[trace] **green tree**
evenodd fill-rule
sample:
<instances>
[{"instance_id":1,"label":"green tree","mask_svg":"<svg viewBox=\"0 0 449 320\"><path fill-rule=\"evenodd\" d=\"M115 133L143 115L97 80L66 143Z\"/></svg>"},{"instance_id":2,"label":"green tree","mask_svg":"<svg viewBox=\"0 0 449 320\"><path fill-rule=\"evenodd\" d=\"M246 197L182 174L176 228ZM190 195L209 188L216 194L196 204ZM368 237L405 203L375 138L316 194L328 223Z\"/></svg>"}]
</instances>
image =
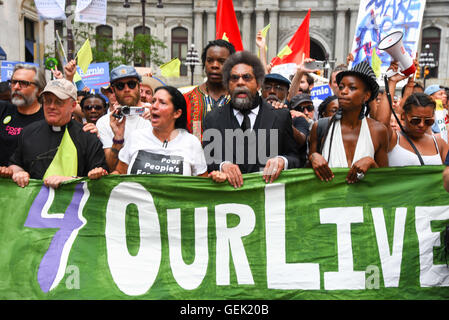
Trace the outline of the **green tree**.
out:
<instances>
[{"instance_id":1,"label":"green tree","mask_svg":"<svg viewBox=\"0 0 449 320\"><path fill-rule=\"evenodd\" d=\"M75 43L75 51L76 53L88 37L91 43L93 60L92 63L109 62L111 69L121 64L132 65L143 65L143 57L145 57L145 66L156 65L161 65L167 61L159 54L159 50L166 48L166 45L156 37L149 34L137 34L134 38L128 31L122 39L115 40L96 34L95 29L92 25L80 23L73 29L74 33L73 36ZM60 60L53 46L47 46L45 57L54 56ZM58 69L62 70L61 65Z\"/></svg>"}]
</instances>

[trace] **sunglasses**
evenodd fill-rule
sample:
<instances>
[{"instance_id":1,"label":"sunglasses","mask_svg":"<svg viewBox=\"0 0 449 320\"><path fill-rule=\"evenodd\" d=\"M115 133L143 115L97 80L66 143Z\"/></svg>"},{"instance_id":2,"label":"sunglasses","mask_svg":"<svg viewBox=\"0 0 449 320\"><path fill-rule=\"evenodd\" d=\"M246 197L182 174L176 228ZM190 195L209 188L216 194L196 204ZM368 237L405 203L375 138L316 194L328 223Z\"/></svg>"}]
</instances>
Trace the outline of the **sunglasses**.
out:
<instances>
[{"instance_id":1,"label":"sunglasses","mask_svg":"<svg viewBox=\"0 0 449 320\"><path fill-rule=\"evenodd\" d=\"M121 91L122 90L124 89L125 85L127 85L129 89L133 89L137 86L138 82L134 80L131 80L127 82L118 82L113 84L114 87Z\"/></svg>"},{"instance_id":2,"label":"sunglasses","mask_svg":"<svg viewBox=\"0 0 449 320\"><path fill-rule=\"evenodd\" d=\"M29 87L31 84L38 85L34 82L32 82L24 80L16 80L10 79L12 80L8 80L9 85L12 86L16 86L14 85L19 84L19 87L21 88L25 88Z\"/></svg>"},{"instance_id":3,"label":"sunglasses","mask_svg":"<svg viewBox=\"0 0 449 320\"><path fill-rule=\"evenodd\" d=\"M90 111L93 109L96 109L94 110L99 111L103 109L103 106L99 105L86 105L88 106L84 106L83 109Z\"/></svg>"},{"instance_id":4,"label":"sunglasses","mask_svg":"<svg viewBox=\"0 0 449 320\"><path fill-rule=\"evenodd\" d=\"M426 126L432 126L434 123L434 119L432 118L428 118L412 117L409 121L410 124L416 126L420 124L423 120Z\"/></svg>"},{"instance_id":5,"label":"sunglasses","mask_svg":"<svg viewBox=\"0 0 449 320\"><path fill-rule=\"evenodd\" d=\"M299 106L295 108L296 111L303 112L304 110L305 109L310 112L314 111L314 106L312 105L307 105L305 106Z\"/></svg>"},{"instance_id":6,"label":"sunglasses","mask_svg":"<svg viewBox=\"0 0 449 320\"><path fill-rule=\"evenodd\" d=\"M254 79L254 76L250 74L236 75L238 74L231 74L230 76L230 80L231 82L235 82L239 81L240 78L242 78L244 82L248 82Z\"/></svg>"}]
</instances>

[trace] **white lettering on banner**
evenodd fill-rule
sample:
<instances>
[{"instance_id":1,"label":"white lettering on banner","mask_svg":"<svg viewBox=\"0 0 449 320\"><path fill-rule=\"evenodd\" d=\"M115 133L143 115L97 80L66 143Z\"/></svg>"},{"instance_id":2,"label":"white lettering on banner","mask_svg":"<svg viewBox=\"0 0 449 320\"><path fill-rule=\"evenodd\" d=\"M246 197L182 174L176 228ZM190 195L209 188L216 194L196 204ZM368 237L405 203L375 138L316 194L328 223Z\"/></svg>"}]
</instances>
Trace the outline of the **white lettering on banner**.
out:
<instances>
[{"instance_id":1,"label":"white lettering on banner","mask_svg":"<svg viewBox=\"0 0 449 320\"><path fill-rule=\"evenodd\" d=\"M436 206L432 207L415 207L415 219L416 231L418 236L420 259L420 281L421 287L444 287L449 286L449 269L445 264L435 265L434 262L433 248L441 246L440 236L441 232L432 232L431 227L431 221L440 220L449 220L449 206Z\"/></svg>"},{"instance_id":2,"label":"white lettering on banner","mask_svg":"<svg viewBox=\"0 0 449 320\"><path fill-rule=\"evenodd\" d=\"M395 217L393 239L392 254L391 255L390 250L384 216L382 208L371 208L372 214L380 258L382 267L382 271L385 287L398 287L399 283L401 268L402 257L404 236L407 208L398 208L397 207Z\"/></svg>"},{"instance_id":3,"label":"white lettering on banner","mask_svg":"<svg viewBox=\"0 0 449 320\"><path fill-rule=\"evenodd\" d=\"M81 77L85 77L95 75L101 75L105 73L105 69L102 67L92 67L94 68L89 68L86 73L83 72L81 68L77 69L77 70Z\"/></svg>"},{"instance_id":4,"label":"white lettering on banner","mask_svg":"<svg viewBox=\"0 0 449 320\"><path fill-rule=\"evenodd\" d=\"M192 290L198 287L205 277L207 269L209 256L208 253L208 230L207 207L202 208L195 208L195 223L195 258L192 264L188 265L184 263L182 256L181 231L181 209L171 209L167 210L167 225L169 249L170 264L174 278L181 287L187 290Z\"/></svg>"},{"instance_id":5,"label":"white lettering on banner","mask_svg":"<svg viewBox=\"0 0 449 320\"><path fill-rule=\"evenodd\" d=\"M350 290L365 289L365 271L353 271L353 255L351 237L351 223L363 223L363 207L342 207L338 208L332 208L320 209L320 220L321 224L337 224L338 262L338 272L324 272L324 284L325 290Z\"/></svg>"},{"instance_id":6,"label":"white lettering on banner","mask_svg":"<svg viewBox=\"0 0 449 320\"><path fill-rule=\"evenodd\" d=\"M152 195L140 184L131 182L122 182L115 187L111 192L107 206L106 217L106 224L105 233L108 262L112 277L121 291L128 295L140 295L146 293L153 284L158 273L161 261L161 245L160 226L157 212L154 203ZM126 226L125 221L126 209L129 204L136 204L139 214L140 238L140 247L137 255L133 256L129 253L126 242Z\"/></svg>"},{"instance_id":7,"label":"white lettering on banner","mask_svg":"<svg viewBox=\"0 0 449 320\"><path fill-rule=\"evenodd\" d=\"M216 238L217 236L216 247L216 278L217 285L230 285L230 252L232 252L232 256L238 283L241 284L254 284L253 278L245 250L242 241L242 237L249 235L254 229L255 225L255 215L253 210L250 206L241 204L223 204L215 206ZM240 219L240 223L236 226L232 228L227 227L227 214L233 214L238 215Z\"/></svg>"},{"instance_id":8,"label":"white lettering on banner","mask_svg":"<svg viewBox=\"0 0 449 320\"><path fill-rule=\"evenodd\" d=\"M265 186L265 211L267 270L267 284L269 289L303 289L320 290L320 272L318 263L286 263L285 230L285 184L274 183Z\"/></svg>"}]
</instances>

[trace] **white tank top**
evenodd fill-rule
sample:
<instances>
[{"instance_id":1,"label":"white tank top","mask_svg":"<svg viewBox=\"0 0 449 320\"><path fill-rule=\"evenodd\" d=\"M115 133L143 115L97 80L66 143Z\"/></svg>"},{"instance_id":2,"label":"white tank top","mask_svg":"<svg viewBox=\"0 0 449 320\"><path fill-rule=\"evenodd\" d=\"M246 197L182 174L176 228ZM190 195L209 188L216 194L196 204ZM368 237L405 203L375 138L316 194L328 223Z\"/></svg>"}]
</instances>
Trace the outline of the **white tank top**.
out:
<instances>
[{"instance_id":1,"label":"white tank top","mask_svg":"<svg viewBox=\"0 0 449 320\"><path fill-rule=\"evenodd\" d=\"M348 167L348 163L342 137L340 121L335 121L329 129L322 151L322 156L328 161L328 165L330 168L337 167L342 167L346 168ZM367 156L368 156L374 159L374 154L375 152L370 133L369 127L366 118L363 118L357 142L353 160L353 163ZM332 126L335 126L330 159L329 158L329 147L332 129ZM349 166L351 168L352 163Z\"/></svg>"},{"instance_id":2,"label":"white tank top","mask_svg":"<svg viewBox=\"0 0 449 320\"><path fill-rule=\"evenodd\" d=\"M399 144L401 132L397 132L397 142L395 146L388 154L389 166L391 167L414 166L420 166L421 164L418 157L415 152L410 151L404 148ZM422 155L421 156L425 165L441 165L442 162L439 150L438 145L434 136L432 135L437 152L437 154L428 156Z\"/></svg>"}]
</instances>

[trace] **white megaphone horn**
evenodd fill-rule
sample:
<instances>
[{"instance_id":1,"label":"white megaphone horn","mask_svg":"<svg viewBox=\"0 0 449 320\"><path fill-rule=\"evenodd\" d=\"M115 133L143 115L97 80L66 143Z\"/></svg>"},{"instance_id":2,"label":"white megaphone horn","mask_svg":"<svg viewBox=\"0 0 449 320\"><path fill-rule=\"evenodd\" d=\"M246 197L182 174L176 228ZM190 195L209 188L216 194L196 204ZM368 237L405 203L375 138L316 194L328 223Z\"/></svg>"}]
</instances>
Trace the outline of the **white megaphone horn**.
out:
<instances>
[{"instance_id":1,"label":"white megaphone horn","mask_svg":"<svg viewBox=\"0 0 449 320\"><path fill-rule=\"evenodd\" d=\"M414 73L416 69L412 58L406 51L404 47L402 42L403 34L401 31L397 31L388 35L381 40L378 45L378 48L387 52L394 60L399 62L400 72L405 75L408 76Z\"/></svg>"}]
</instances>

